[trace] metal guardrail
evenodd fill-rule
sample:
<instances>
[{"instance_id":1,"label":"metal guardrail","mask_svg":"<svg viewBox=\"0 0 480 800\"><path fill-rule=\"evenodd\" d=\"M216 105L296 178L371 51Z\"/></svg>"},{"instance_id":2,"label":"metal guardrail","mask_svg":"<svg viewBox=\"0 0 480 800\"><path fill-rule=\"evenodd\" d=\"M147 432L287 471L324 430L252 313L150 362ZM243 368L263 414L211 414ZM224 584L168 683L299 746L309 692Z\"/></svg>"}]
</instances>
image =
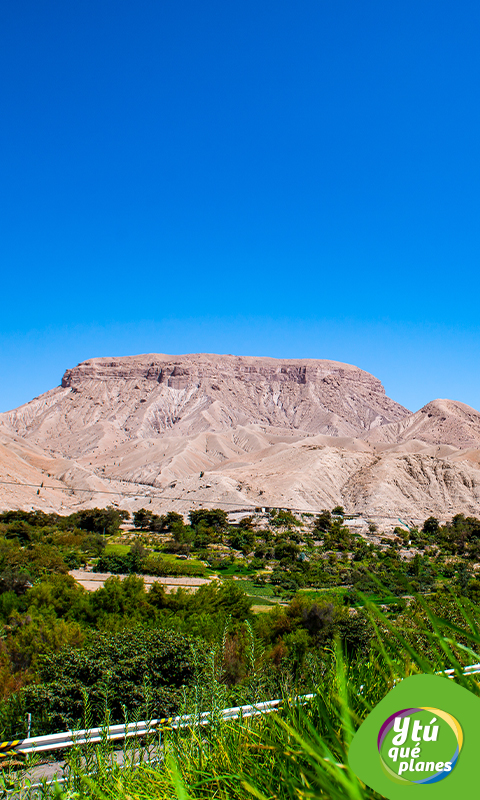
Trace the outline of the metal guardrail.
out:
<instances>
[{"instance_id":1,"label":"metal guardrail","mask_svg":"<svg viewBox=\"0 0 480 800\"><path fill-rule=\"evenodd\" d=\"M161 728L176 729L209 724L215 717L214 712L203 712L199 714L192 714L123 724L113 725L75 731L69 731L48 735L8 741L0 744L0 758L66 749L75 745L93 744L108 740L120 740L135 736L140 737L156 732ZM224 709L217 712L219 719L226 720L244 718L266 714L276 711L283 704L284 700L278 699L255 704ZM295 699L305 701L312 698L314 694L309 694Z\"/></svg>"},{"instance_id":2,"label":"metal guardrail","mask_svg":"<svg viewBox=\"0 0 480 800\"><path fill-rule=\"evenodd\" d=\"M466 676L478 674L480 673L480 664L476 664L465 667L463 671L463 675ZM449 677L454 677L456 670L454 669L449 669L445 670L438 674L445 674Z\"/></svg>"},{"instance_id":3,"label":"metal guardrail","mask_svg":"<svg viewBox=\"0 0 480 800\"><path fill-rule=\"evenodd\" d=\"M0 743L0 759L10 756L23 755L66 749L75 745L94 744L107 740L112 741L135 737L141 737L157 732L160 728L175 729L208 725L215 717L214 712L202 712L198 714L192 714L121 724L64 732L42 736L7 741ZM224 709L217 712L219 719L226 720L256 716L274 712L283 704L284 700L278 699L260 703ZM465 676L480 674L480 662L464 668L463 672ZM437 674L444 674L450 678L455 678L456 669L447 669ZM314 697L312 693L294 699L301 701L307 701Z\"/></svg>"}]
</instances>

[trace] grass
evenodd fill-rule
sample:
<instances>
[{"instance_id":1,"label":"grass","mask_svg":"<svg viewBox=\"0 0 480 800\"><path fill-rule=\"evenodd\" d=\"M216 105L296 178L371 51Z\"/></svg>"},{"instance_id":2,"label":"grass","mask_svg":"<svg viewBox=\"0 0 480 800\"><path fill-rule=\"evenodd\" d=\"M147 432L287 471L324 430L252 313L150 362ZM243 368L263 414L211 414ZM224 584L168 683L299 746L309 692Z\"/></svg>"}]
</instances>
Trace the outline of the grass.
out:
<instances>
[{"instance_id":1,"label":"grass","mask_svg":"<svg viewBox=\"0 0 480 800\"><path fill-rule=\"evenodd\" d=\"M368 602L380 606L393 604L401 602L404 598L400 596L396 596L392 594L388 595L372 594L368 594Z\"/></svg>"},{"instance_id":2,"label":"grass","mask_svg":"<svg viewBox=\"0 0 480 800\"><path fill-rule=\"evenodd\" d=\"M324 603L329 601L343 603L343 597L349 590L344 587L329 587L324 589L300 589L298 593L304 598L310 600ZM401 598L392 594L379 594L369 593L366 598L369 603L377 605L387 605L400 602ZM364 606L364 600L361 600L356 606Z\"/></svg>"},{"instance_id":3,"label":"grass","mask_svg":"<svg viewBox=\"0 0 480 800\"><path fill-rule=\"evenodd\" d=\"M243 579L238 581L238 585L246 592L247 596L253 601L253 605L257 607L252 610L260 612L268 610L280 600L275 599L274 588L270 585L260 586L256 586L253 581Z\"/></svg>"},{"instance_id":4,"label":"grass","mask_svg":"<svg viewBox=\"0 0 480 800\"><path fill-rule=\"evenodd\" d=\"M237 583L249 596L266 598L275 597L273 588L269 583L264 586L256 586L253 581L243 579Z\"/></svg>"},{"instance_id":5,"label":"grass","mask_svg":"<svg viewBox=\"0 0 480 800\"><path fill-rule=\"evenodd\" d=\"M335 601L340 601L347 590L343 587L330 587L323 589L299 589L298 594L309 600L317 600L322 603L327 602L330 600Z\"/></svg>"},{"instance_id":6,"label":"grass","mask_svg":"<svg viewBox=\"0 0 480 800\"><path fill-rule=\"evenodd\" d=\"M207 571L202 562L190 560L164 559L161 553L155 553L153 557L151 555L144 565L145 574L150 574L154 576L189 577L207 577Z\"/></svg>"},{"instance_id":7,"label":"grass","mask_svg":"<svg viewBox=\"0 0 480 800\"><path fill-rule=\"evenodd\" d=\"M359 781L348 767L348 747L354 732L368 713L399 680L416 673L433 673L453 667L457 682L476 695L480 695L480 686L473 677L462 676L462 665L480 660L480 632L469 604L455 600L461 624L437 616L424 599L416 597L424 612L427 643L420 649L373 604L364 597L365 607L375 632L371 653L349 664L339 650L324 653L309 666L315 697L305 706L285 700L281 713L229 722L220 720L214 711L223 706L224 688L212 674L212 687L198 687L204 698L199 708L213 710L213 722L207 729L194 726L177 731L164 731L161 738L151 742L150 755L157 763L145 763L146 746L131 742L126 745L126 766L122 769L115 764L109 742L92 748L81 761L78 752L70 755L66 783L62 789L47 788L38 796L46 800L115 800L122 797L131 800L377 800L381 797ZM18 776L15 798L34 798L23 778ZM142 755L144 761L140 766L133 763L132 752Z\"/></svg>"},{"instance_id":8,"label":"grass","mask_svg":"<svg viewBox=\"0 0 480 800\"><path fill-rule=\"evenodd\" d=\"M182 563L190 566L192 565L206 569L202 561L198 559L194 558L180 559L175 555L170 553L166 553L162 550L157 550L154 554L158 557L164 562L173 563L177 565Z\"/></svg>"},{"instance_id":9,"label":"grass","mask_svg":"<svg viewBox=\"0 0 480 800\"><path fill-rule=\"evenodd\" d=\"M220 569L216 570L221 577L226 576L226 577L239 576L252 576L256 574L256 570L250 568L246 566L242 566L237 563L234 563L225 569Z\"/></svg>"},{"instance_id":10,"label":"grass","mask_svg":"<svg viewBox=\"0 0 480 800\"><path fill-rule=\"evenodd\" d=\"M129 553L131 548L131 545L111 544L107 544L105 548L105 555L125 555Z\"/></svg>"}]
</instances>

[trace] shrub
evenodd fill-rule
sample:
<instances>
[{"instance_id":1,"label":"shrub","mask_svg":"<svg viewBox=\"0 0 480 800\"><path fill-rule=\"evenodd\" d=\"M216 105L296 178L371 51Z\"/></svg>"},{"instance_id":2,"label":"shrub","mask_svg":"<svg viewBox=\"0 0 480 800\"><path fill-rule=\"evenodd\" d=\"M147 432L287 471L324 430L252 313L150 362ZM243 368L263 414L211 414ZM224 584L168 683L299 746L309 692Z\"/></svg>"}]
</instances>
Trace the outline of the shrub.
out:
<instances>
[{"instance_id":1,"label":"shrub","mask_svg":"<svg viewBox=\"0 0 480 800\"><path fill-rule=\"evenodd\" d=\"M36 724L44 730L56 731L65 730L81 723L86 691L92 708L93 723L101 721L106 702L110 711L112 722L122 722L125 710L130 714L146 714L147 695L151 694L152 712L155 717L168 716L178 709L182 696L181 686L191 686L195 680L199 680L206 663L205 646L199 640L167 631L149 631L139 628L115 634L100 633L94 636L87 646L80 649L65 648L57 654L45 656L41 659L38 684L25 688L22 692L26 709L31 712Z\"/></svg>"}]
</instances>

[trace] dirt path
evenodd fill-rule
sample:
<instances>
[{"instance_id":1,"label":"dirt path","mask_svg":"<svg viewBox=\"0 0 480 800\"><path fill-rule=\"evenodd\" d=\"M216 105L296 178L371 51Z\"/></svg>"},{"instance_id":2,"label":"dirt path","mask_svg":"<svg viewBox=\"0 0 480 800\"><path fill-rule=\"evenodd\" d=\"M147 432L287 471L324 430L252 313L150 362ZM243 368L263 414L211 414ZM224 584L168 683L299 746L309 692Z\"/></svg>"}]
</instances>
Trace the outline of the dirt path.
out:
<instances>
[{"instance_id":1,"label":"dirt path","mask_svg":"<svg viewBox=\"0 0 480 800\"><path fill-rule=\"evenodd\" d=\"M211 582L213 578L200 578L183 576L177 577L164 577L144 575L139 575L144 581L145 587L148 588L155 582L162 584L167 592L172 592L179 588L185 588L195 592L201 586ZM111 577L113 573L97 573L84 570L72 570L69 574L81 585L89 591L94 591L103 586L107 578ZM115 576L123 579L129 576L122 574Z\"/></svg>"}]
</instances>

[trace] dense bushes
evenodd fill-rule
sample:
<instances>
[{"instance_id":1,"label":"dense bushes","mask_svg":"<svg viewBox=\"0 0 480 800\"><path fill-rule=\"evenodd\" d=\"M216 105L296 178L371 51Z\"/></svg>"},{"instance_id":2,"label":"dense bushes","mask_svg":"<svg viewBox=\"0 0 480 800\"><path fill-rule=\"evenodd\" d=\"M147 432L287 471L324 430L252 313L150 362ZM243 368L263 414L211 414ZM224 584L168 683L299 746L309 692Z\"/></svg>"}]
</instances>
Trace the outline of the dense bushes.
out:
<instances>
[{"instance_id":1,"label":"dense bushes","mask_svg":"<svg viewBox=\"0 0 480 800\"><path fill-rule=\"evenodd\" d=\"M206 661L205 645L201 641L169 631L135 628L116 634L98 633L82 648L64 648L57 653L44 656L41 660L38 672L38 683L23 689L23 701L25 709L31 712L35 726L45 731L67 730L81 723L87 694L93 724L102 722L107 704L113 722L121 722L126 714L142 719L148 713L158 717L167 716L177 711L182 698L182 687L188 687L200 680Z\"/></svg>"},{"instance_id":2,"label":"dense bushes","mask_svg":"<svg viewBox=\"0 0 480 800\"><path fill-rule=\"evenodd\" d=\"M100 514L101 510L94 510L100 512L83 517L81 514L63 518L38 512L6 512L0 515L0 591L15 591L18 595L25 591L28 585L49 574L65 573L69 570L85 565L89 558L98 557L105 547L105 538L95 527L95 519L102 528L106 525L110 514ZM77 526L88 525L88 529ZM121 518L115 517L116 523Z\"/></svg>"},{"instance_id":3,"label":"dense bushes","mask_svg":"<svg viewBox=\"0 0 480 800\"><path fill-rule=\"evenodd\" d=\"M30 527L39 528L54 527L60 529L67 530L75 528L104 535L112 535L118 532L121 522L130 518L129 512L111 507L101 509L97 508L81 510L65 517L54 513L47 514L39 510L30 512L19 510L10 510L0 514L0 523L13 524L24 523Z\"/></svg>"}]
</instances>

